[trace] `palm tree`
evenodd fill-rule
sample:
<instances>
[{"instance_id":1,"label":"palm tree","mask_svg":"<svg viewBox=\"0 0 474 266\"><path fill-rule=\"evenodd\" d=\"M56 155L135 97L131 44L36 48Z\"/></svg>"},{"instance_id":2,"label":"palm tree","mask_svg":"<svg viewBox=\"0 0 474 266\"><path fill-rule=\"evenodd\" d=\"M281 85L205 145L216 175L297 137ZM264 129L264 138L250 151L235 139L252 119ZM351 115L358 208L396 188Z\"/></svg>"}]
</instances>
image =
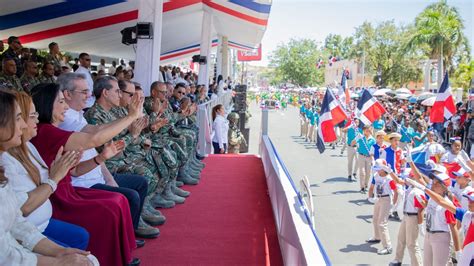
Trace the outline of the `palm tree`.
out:
<instances>
[{"instance_id":1,"label":"palm tree","mask_svg":"<svg viewBox=\"0 0 474 266\"><path fill-rule=\"evenodd\" d=\"M441 83L443 78L443 64L446 63L447 69L452 63L452 59L457 50L461 45L465 38L462 31L464 26L459 14L456 8L448 6L444 0L430 5L421 13L415 18L415 31L408 44L409 47L428 45L428 56L432 59L438 59L438 87Z\"/></svg>"}]
</instances>

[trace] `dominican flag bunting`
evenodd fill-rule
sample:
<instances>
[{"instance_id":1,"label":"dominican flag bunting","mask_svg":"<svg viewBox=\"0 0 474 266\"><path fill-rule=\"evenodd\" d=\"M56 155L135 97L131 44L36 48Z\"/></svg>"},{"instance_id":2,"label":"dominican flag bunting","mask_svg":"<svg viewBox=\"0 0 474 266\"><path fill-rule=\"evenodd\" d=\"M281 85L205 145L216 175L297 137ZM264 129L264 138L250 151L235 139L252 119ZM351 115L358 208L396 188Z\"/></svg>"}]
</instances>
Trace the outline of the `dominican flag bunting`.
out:
<instances>
[{"instance_id":1,"label":"dominican flag bunting","mask_svg":"<svg viewBox=\"0 0 474 266\"><path fill-rule=\"evenodd\" d=\"M318 69L322 67L324 63L322 59L323 58L319 58L318 62L317 62L316 66Z\"/></svg>"},{"instance_id":2,"label":"dominican flag bunting","mask_svg":"<svg viewBox=\"0 0 474 266\"><path fill-rule=\"evenodd\" d=\"M456 111L456 108L449 84L448 74L446 73L443 81L439 89L438 93L436 97L436 101L431 109L430 118L430 123L443 123L444 119L448 119L454 115Z\"/></svg>"},{"instance_id":3,"label":"dominican flag bunting","mask_svg":"<svg viewBox=\"0 0 474 266\"><path fill-rule=\"evenodd\" d=\"M386 112L384 108L372 95L368 90L364 89L359 101L358 102L357 107L358 117L364 125L370 125L376 120L380 118L382 114Z\"/></svg>"},{"instance_id":4,"label":"dominican flag bunting","mask_svg":"<svg viewBox=\"0 0 474 266\"><path fill-rule=\"evenodd\" d=\"M338 102L332 93L330 89L326 89L326 92L321 106L317 138L317 147L320 153L323 153L325 149L325 142L329 143L335 141L337 138L334 128L335 124L336 125L348 118L342 107Z\"/></svg>"},{"instance_id":5,"label":"dominican flag bunting","mask_svg":"<svg viewBox=\"0 0 474 266\"><path fill-rule=\"evenodd\" d=\"M474 226L471 220L471 223L469 227L466 235L464 241L462 254L459 260L457 265L474 265L470 263L472 263L474 258Z\"/></svg>"},{"instance_id":6,"label":"dominican flag bunting","mask_svg":"<svg viewBox=\"0 0 474 266\"><path fill-rule=\"evenodd\" d=\"M347 80L349 73L346 69L342 73L342 75L340 87L338 91L338 96L341 102L345 104L346 106L349 104L350 98L350 94L349 90L347 86Z\"/></svg>"},{"instance_id":7,"label":"dominican flag bunting","mask_svg":"<svg viewBox=\"0 0 474 266\"><path fill-rule=\"evenodd\" d=\"M452 163L443 163L443 164L446 168L449 175L452 179L456 179L458 177L452 173L454 172L458 172L460 174L467 174L465 170L463 169L459 163L454 162Z\"/></svg>"}]
</instances>

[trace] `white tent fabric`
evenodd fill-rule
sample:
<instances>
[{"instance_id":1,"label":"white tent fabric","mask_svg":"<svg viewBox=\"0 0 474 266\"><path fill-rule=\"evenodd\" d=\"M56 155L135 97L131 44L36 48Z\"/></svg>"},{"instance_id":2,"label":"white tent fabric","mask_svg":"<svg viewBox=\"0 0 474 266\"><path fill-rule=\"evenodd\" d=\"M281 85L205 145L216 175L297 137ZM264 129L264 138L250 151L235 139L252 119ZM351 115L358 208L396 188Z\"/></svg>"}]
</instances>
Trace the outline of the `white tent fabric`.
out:
<instances>
[{"instance_id":1,"label":"white tent fabric","mask_svg":"<svg viewBox=\"0 0 474 266\"><path fill-rule=\"evenodd\" d=\"M61 50L75 52L87 52L92 54L119 58L134 59L135 55L134 47L121 44L120 30L137 24L139 0L83 0L79 1L71 0L28 0L16 1L0 0L0 39L4 40L11 36L18 36L25 47L45 49L52 40L59 43ZM214 16L214 22L213 39L217 39L217 35L228 36L230 48L243 50L253 49L259 45L265 31L271 6L271 0L165 0L163 6L163 19L161 52L163 61L170 60L189 55L198 51L201 36L202 18L205 10Z\"/></svg>"}]
</instances>

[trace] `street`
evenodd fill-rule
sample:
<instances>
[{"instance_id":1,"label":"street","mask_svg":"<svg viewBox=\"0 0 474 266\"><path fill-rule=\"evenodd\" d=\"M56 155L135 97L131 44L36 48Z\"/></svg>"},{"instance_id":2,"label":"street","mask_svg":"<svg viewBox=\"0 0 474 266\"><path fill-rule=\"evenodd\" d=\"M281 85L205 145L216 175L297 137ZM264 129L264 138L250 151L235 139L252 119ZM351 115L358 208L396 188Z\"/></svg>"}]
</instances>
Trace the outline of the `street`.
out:
<instances>
[{"instance_id":1,"label":"street","mask_svg":"<svg viewBox=\"0 0 474 266\"><path fill-rule=\"evenodd\" d=\"M376 254L377 250L382 248L380 244L368 244L364 241L371 237L373 233L372 220L373 205L367 202L367 195L359 192L359 181L350 183L347 180L347 162L346 155L340 156L340 146L333 150L329 146L323 154L319 153L314 143L308 144L300 135L298 108L290 106L286 111L276 110L269 110L269 134L276 148L291 174L295 184L299 184L301 178L306 175L310 181L314 202L315 210L316 232L333 265L354 265L359 264L386 265L394 259L394 254L382 256ZM250 105L251 117L249 123L251 129L250 136L250 153L258 154L258 137L260 133L261 112L254 100ZM394 253L396 246L396 239L400 222L389 221L389 229ZM403 263L409 263L409 257L406 250Z\"/></svg>"}]
</instances>

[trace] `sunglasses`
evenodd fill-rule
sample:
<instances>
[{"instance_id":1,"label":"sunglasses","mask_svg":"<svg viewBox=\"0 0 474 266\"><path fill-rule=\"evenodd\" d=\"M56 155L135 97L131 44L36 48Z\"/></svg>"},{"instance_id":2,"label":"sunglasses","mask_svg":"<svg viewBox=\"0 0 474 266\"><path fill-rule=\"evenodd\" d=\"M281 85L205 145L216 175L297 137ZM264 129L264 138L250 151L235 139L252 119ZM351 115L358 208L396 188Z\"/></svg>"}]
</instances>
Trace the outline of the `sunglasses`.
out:
<instances>
[{"instance_id":1,"label":"sunglasses","mask_svg":"<svg viewBox=\"0 0 474 266\"><path fill-rule=\"evenodd\" d=\"M121 90L121 92L126 94L130 96L131 97L133 97L134 93L129 92L124 90Z\"/></svg>"}]
</instances>

